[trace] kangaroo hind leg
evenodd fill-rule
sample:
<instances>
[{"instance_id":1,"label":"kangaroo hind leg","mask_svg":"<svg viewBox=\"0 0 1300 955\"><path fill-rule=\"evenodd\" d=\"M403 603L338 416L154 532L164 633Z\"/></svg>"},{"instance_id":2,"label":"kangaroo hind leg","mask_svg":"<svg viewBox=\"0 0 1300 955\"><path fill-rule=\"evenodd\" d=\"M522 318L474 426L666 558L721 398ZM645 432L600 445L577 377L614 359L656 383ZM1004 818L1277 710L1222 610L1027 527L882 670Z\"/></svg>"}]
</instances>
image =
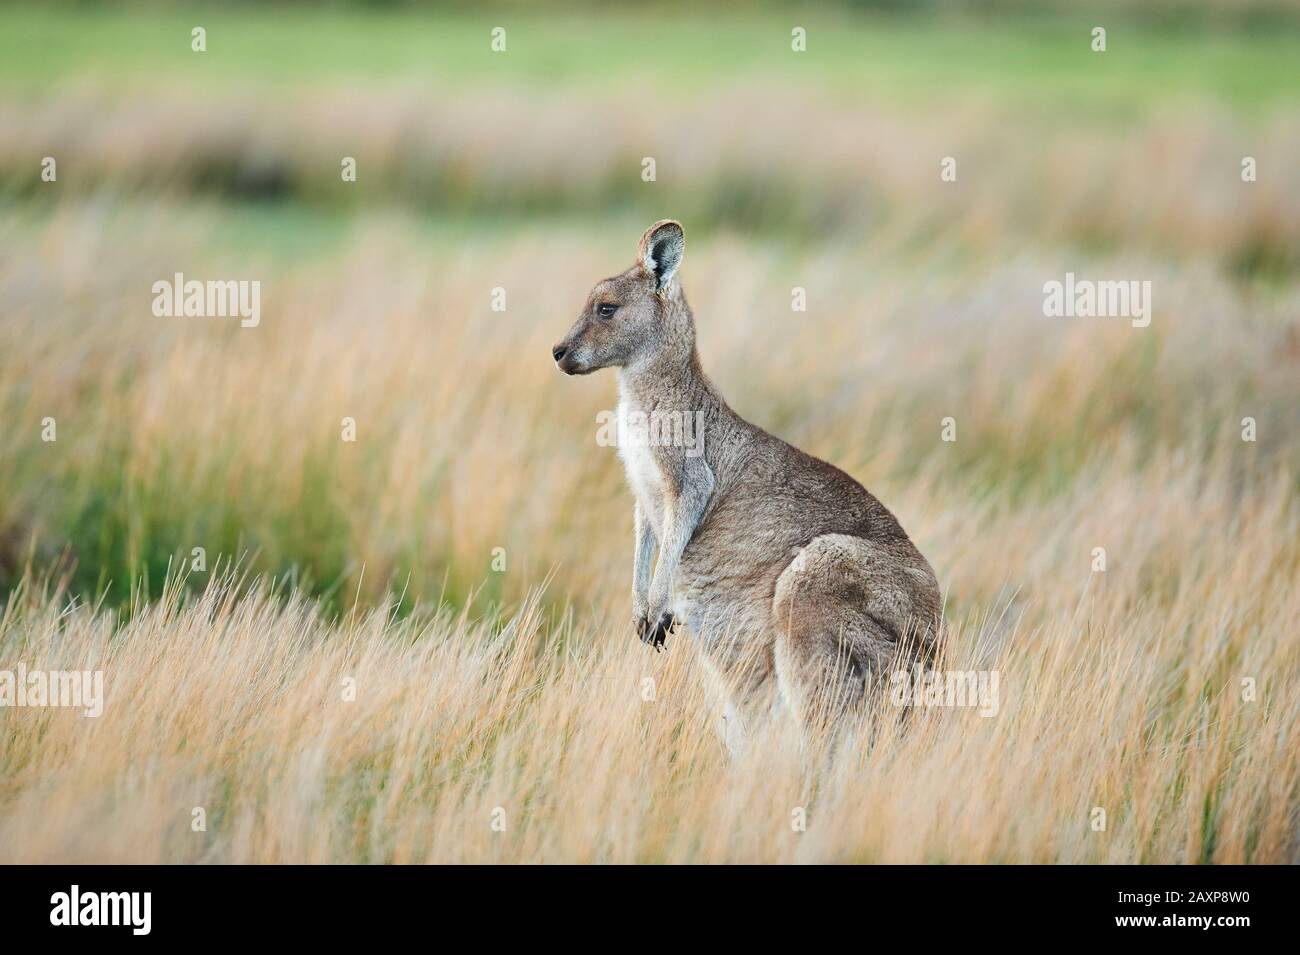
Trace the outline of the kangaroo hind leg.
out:
<instances>
[{"instance_id":1,"label":"kangaroo hind leg","mask_svg":"<svg viewBox=\"0 0 1300 955\"><path fill-rule=\"evenodd\" d=\"M803 548L778 578L773 600L774 660L778 685L787 706L808 739L823 738L838 729L849 714L859 711L863 700L885 681L919 609L926 614L929 600L919 600L912 581L916 575L870 540L842 535L822 535Z\"/></svg>"}]
</instances>

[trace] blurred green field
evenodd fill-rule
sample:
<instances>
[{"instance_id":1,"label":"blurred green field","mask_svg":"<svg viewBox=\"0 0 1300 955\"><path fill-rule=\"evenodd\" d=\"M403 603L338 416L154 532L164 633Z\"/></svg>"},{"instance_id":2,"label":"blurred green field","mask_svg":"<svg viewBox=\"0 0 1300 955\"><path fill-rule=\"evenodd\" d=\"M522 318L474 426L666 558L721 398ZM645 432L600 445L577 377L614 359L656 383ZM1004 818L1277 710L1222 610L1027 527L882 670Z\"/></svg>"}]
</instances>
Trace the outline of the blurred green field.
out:
<instances>
[{"instance_id":1,"label":"blurred green field","mask_svg":"<svg viewBox=\"0 0 1300 955\"><path fill-rule=\"evenodd\" d=\"M1096 109L1127 113L1172 100L1222 99L1237 108L1252 109L1300 100L1300 31L1285 28L1242 32L1204 27L1169 31L1112 13L1099 21L1109 29L1108 51L1100 56L1088 48L1095 17L921 17L851 12L832 6L779 15L770 10L732 9L709 15L689 8L641 13L630 7L603 9L598 17L582 9L536 10L519 8L480 13L288 8L260 11L253 7L121 10L101 7L43 7L19 5L0 8L0 79L11 92L36 92L71 80L122 89L165 82L183 86L258 89L340 79L356 84L415 78L454 91L470 88L542 84L562 90L601 88L657 97L773 78L843 96L944 97L993 96L1046 109ZM789 33L795 25L808 30L809 55L792 54ZM507 28L507 54L489 52L489 31L497 25ZM208 53L191 53L189 38L194 25L207 29Z\"/></svg>"}]
</instances>

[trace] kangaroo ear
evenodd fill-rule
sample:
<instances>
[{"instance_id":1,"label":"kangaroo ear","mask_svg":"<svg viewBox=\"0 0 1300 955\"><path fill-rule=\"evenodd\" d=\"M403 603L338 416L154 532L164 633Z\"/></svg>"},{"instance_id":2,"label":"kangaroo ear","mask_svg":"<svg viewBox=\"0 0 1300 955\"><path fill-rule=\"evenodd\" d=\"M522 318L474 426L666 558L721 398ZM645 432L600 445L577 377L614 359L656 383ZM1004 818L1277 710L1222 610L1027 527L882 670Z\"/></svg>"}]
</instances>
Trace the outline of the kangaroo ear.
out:
<instances>
[{"instance_id":1,"label":"kangaroo ear","mask_svg":"<svg viewBox=\"0 0 1300 955\"><path fill-rule=\"evenodd\" d=\"M668 287L681 263L684 253L684 230L676 220L661 220L650 227L641 239L638 254L640 264L650 274L654 275L656 280L656 290L662 290Z\"/></svg>"}]
</instances>

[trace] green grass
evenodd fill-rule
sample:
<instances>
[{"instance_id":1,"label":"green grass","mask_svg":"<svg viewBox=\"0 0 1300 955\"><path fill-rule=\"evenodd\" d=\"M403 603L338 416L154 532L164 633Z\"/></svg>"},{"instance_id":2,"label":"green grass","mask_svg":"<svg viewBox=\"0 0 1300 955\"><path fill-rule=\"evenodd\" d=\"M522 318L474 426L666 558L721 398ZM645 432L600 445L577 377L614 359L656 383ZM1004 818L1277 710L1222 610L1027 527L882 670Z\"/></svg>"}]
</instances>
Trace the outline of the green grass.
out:
<instances>
[{"instance_id":1,"label":"green grass","mask_svg":"<svg viewBox=\"0 0 1300 955\"><path fill-rule=\"evenodd\" d=\"M17 7L0 10L0 82L9 91L38 91L74 79L112 87L154 82L161 76L184 86L265 88L269 84L423 80L442 89L522 84L625 89L652 110L656 93L695 91L765 79L830 88L853 97L997 96L1049 108L1071 105L1126 111L1171 98L1213 96L1245 108L1294 101L1300 96L1300 32L1284 29L1268 33L1164 31L1122 22L1108 22L1108 53L1095 55L1089 48L1089 24L1007 18L992 22L914 17L854 16L839 10L803 11L788 15L727 12L712 18L687 11L642 16L632 11L548 14L519 10L478 14L285 10L122 11ZM799 55L790 50L790 29L797 24L808 30L808 51ZM507 28L507 53L491 53L488 34L495 25ZM207 53L190 50L190 29L198 24L207 29Z\"/></svg>"}]
</instances>

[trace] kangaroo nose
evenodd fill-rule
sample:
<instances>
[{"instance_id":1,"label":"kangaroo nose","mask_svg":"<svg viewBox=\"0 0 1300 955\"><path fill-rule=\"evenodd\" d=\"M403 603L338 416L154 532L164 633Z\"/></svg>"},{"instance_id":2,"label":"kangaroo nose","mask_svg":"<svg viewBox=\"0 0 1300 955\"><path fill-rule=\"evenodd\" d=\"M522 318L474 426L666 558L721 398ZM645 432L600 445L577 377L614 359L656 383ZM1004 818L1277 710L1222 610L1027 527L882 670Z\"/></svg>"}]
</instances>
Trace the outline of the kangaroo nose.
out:
<instances>
[{"instance_id":1,"label":"kangaroo nose","mask_svg":"<svg viewBox=\"0 0 1300 955\"><path fill-rule=\"evenodd\" d=\"M558 362L564 357L567 352L567 346L563 344L559 344L552 348L552 353L554 360Z\"/></svg>"}]
</instances>

